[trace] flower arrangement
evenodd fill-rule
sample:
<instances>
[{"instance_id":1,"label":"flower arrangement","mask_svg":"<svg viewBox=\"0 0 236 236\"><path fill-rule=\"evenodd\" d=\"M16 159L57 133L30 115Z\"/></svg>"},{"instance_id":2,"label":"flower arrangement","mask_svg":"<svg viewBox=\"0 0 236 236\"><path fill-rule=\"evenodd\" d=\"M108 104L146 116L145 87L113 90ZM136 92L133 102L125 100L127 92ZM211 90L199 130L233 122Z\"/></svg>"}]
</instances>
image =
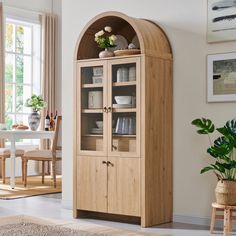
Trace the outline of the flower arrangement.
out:
<instances>
[{"instance_id":1,"label":"flower arrangement","mask_svg":"<svg viewBox=\"0 0 236 236\"><path fill-rule=\"evenodd\" d=\"M95 34L95 41L98 45L99 47L105 49L105 48L116 47L115 42L117 38L115 35L111 34L112 30L113 29L109 26L104 27L104 30L101 30Z\"/></svg>"},{"instance_id":2,"label":"flower arrangement","mask_svg":"<svg viewBox=\"0 0 236 236\"><path fill-rule=\"evenodd\" d=\"M44 108L44 106L45 108L47 104L46 103L43 99L41 95L37 96L38 95L33 94L31 97L26 100L25 106L27 107L31 107L33 111L33 112L37 112Z\"/></svg>"}]
</instances>

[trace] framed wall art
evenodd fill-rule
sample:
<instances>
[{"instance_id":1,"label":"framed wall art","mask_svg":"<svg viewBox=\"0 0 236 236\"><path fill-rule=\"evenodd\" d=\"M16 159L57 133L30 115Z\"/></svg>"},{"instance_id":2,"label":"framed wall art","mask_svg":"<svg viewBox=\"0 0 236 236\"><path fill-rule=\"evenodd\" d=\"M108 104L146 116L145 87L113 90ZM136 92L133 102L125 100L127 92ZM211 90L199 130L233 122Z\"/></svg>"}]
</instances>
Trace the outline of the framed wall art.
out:
<instances>
[{"instance_id":1,"label":"framed wall art","mask_svg":"<svg viewBox=\"0 0 236 236\"><path fill-rule=\"evenodd\" d=\"M224 54L220 54L208 55L207 60L208 75L208 79L207 94L208 102L217 102L236 101L236 53L226 53Z\"/></svg>"},{"instance_id":2,"label":"framed wall art","mask_svg":"<svg viewBox=\"0 0 236 236\"><path fill-rule=\"evenodd\" d=\"M208 15L207 36L207 40L209 43L227 41L236 40L236 0L208 0Z\"/></svg>"}]
</instances>

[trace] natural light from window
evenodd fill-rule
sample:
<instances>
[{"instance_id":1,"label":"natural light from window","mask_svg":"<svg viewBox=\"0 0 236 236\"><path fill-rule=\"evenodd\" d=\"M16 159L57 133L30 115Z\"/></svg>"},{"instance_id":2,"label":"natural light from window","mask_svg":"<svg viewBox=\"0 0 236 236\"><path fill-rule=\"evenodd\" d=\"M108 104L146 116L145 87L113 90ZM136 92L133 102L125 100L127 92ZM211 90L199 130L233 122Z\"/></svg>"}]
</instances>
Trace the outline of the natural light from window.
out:
<instances>
[{"instance_id":1,"label":"natural light from window","mask_svg":"<svg viewBox=\"0 0 236 236\"><path fill-rule=\"evenodd\" d=\"M15 124L24 124L28 125L28 115L31 111L31 109L24 106L26 99L30 97L33 94L40 94L40 24L38 24L6 18L5 33L5 118L8 130ZM23 144L34 144L29 140L23 140Z\"/></svg>"}]
</instances>

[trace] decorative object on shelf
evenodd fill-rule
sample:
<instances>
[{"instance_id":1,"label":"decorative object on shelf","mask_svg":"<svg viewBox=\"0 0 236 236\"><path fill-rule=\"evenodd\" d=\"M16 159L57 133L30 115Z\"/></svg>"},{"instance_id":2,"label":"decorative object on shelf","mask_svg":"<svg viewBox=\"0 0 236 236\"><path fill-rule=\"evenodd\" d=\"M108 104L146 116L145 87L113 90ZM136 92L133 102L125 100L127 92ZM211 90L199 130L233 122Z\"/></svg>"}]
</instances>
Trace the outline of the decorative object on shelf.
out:
<instances>
[{"instance_id":1,"label":"decorative object on shelf","mask_svg":"<svg viewBox=\"0 0 236 236\"><path fill-rule=\"evenodd\" d=\"M136 46L132 43L131 42L128 46L128 49L136 49Z\"/></svg>"},{"instance_id":2,"label":"decorative object on shelf","mask_svg":"<svg viewBox=\"0 0 236 236\"><path fill-rule=\"evenodd\" d=\"M101 91L89 91L88 94L88 108L91 109L98 109L102 108L103 104L103 92Z\"/></svg>"},{"instance_id":3,"label":"decorative object on shelf","mask_svg":"<svg viewBox=\"0 0 236 236\"><path fill-rule=\"evenodd\" d=\"M103 67L93 67L93 75L92 80L93 84L100 83L102 83L103 77Z\"/></svg>"},{"instance_id":4,"label":"decorative object on shelf","mask_svg":"<svg viewBox=\"0 0 236 236\"><path fill-rule=\"evenodd\" d=\"M104 49L104 51L102 51L99 53L99 57L102 58L110 57L114 56L114 53L111 51L109 51L109 48L115 47L116 36L112 34L109 34L112 32L112 28L110 26L106 26L105 28L104 26L104 30L102 30L96 33L95 36L95 40L100 48Z\"/></svg>"},{"instance_id":5,"label":"decorative object on shelf","mask_svg":"<svg viewBox=\"0 0 236 236\"><path fill-rule=\"evenodd\" d=\"M207 134L210 140L210 144L211 146L207 149L207 153L214 158L215 163L205 167L201 171L202 174L208 171L212 171L217 175L218 181L215 191L216 195L216 200L218 204L227 205L236 205L236 157L235 153L236 147L236 120L234 119L227 121L225 125L219 128L215 128L215 126L211 120L204 118L199 119L192 120L192 124L198 128L197 133L202 134ZM216 129L219 132L221 136L216 139L212 142L209 134L213 133Z\"/></svg>"},{"instance_id":6,"label":"decorative object on shelf","mask_svg":"<svg viewBox=\"0 0 236 236\"><path fill-rule=\"evenodd\" d=\"M136 134L136 121L135 117L118 117L117 120L115 131L116 134L125 135L132 135Z\"/></svg>"},{"instance_id":7,"label":"decorative object on shelf","mask_svg":"<svg viewBox=\"0 0 236 236\"><path fill-rule=\"evenodd\" d=\"M127 49L128 47L128 42L124 36L120 35L116 35L116 39L115 42L116 46L111 49L114 51L123 49Z\"/></svg>"},{"instance_id":8,"label":"decorative object on shelf","mask_svg":"<svg viewBox=\"0 0 236 236\"><path fill-rule=\"evenodd\" d=\"M7 125L4 123L0 123L0 130L7 130Z\"/></svg>"},{"instance_id":9,"label":"decorative object on shelf","mask_svg":"<svg viewBox=\"0 0 236 236\"><path fill-rule=\"evenodd\" d=\"M208 55L207 64L208 62L208 102L215 102L232 101L236 101L236 53L226 53L224 54L220 54Z\"/></svg>"},{"instance_id":10,"label":"decorative object on shelf","mask_svg":"<svg viewBox=\"0 0 236 236\"><path fill-rule=\"evenodd\" d=\"M104 49L104 50L99 53L99 58L102 58L113 57L114 55L113 51L112 51L107 48Z\"/></svg>"},{"instance_id":11,"label":"decorative object on shelf","mask_svg":"<svg viewBox=\"0 0 236 236\"><path fill-rule=\"evenodd\" d=\"M135 45L135 48L140 49L140 45L137 35L135 35L132 40L132 44Z\"/></svg>"},{"instance_id":12,"label":"decorative object on shelf","mask_svg":"<svg viewBox=\"0 0 236 236\"><path fill-rule=\"evenodd\" d=\"M236 1L234 0L208 0L208 16L207 35L207 39L209 43L225 41L236 40Z\"/></svg>"},{"instance_id":13,"label":"decorative object on shelf","mask_svg":"<svg viewBox=\"0 0 236 236\"><path fill-rule=\"evenodd\" d=\"M129 71L127 67L121 67L117 69L117 82L123 82L128 81L128 75Z\"/></svg>"},{"instance_id":14,"label":"decorative object on shelf","mask_svg":"<svg viewBox=\"0 0 236 236\"><path fill-rule=\"evenodd\" d=\"M41 95L38 96L34 94L31 97L26 100L25 106L27 107L31 107L33 111L28 117L29 126L32 131L36 131L38 129L40 122L41 116L39 112L41 110L45 107L46 107L46 103L43 99Z\"/></svg>"},{"instance_id":15,"label":"decorative object on shelf","mask_svg":"<svg viewBox=\"0 0 236 236\"><path fill-rule=\"evenodd\" d=\"M132 96L115 96L114 98L118 105L119 104L132 104Z\"/></svg>"},{"instance_id":16,"label":"decorative object on shelf","mask_svg":"<svg viewBox=\"0 0 236 236\"><path fill-rule=\"evenodd\" d=\"M136 68L137 67L133 66L129 68L129 79L127 80L131 81L135 81L136 79Z\"/></svg>"},{"instance_id":17,"label":"decorative object on shelf","mask_svg":"<svg viewBox=\"0 0 236 236\"><path fill-rule=\"evenodd\" d=\"M138 49L124 49L122 50L118 50L114 51L115 56L120 56L131 55L140 54L141 51Z\"/></svg>"}]
</instances>

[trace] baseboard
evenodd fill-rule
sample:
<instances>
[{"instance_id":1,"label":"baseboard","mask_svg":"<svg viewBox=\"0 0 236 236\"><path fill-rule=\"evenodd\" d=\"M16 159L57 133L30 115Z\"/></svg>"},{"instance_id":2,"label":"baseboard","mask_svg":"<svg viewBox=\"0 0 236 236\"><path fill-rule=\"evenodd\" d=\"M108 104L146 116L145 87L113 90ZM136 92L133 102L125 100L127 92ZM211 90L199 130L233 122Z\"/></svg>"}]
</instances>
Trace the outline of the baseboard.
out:
<instances>
[{"instance_id":1,"label":"baseboard","mask_svg":"<svg viewBox=\"0 0 236 236\"><path fill-rule=\"evenodd\" d=\"M206 217L199 217L191 216L177 215L173 215L173 222L189 224L199 225L204 226L210 226L211 219ZM223 226L223 220L216 220L215 224L215 228L222 228ZM236 222L233 222L233 229L236 230Z\"/></svg>"}]
</instances>

